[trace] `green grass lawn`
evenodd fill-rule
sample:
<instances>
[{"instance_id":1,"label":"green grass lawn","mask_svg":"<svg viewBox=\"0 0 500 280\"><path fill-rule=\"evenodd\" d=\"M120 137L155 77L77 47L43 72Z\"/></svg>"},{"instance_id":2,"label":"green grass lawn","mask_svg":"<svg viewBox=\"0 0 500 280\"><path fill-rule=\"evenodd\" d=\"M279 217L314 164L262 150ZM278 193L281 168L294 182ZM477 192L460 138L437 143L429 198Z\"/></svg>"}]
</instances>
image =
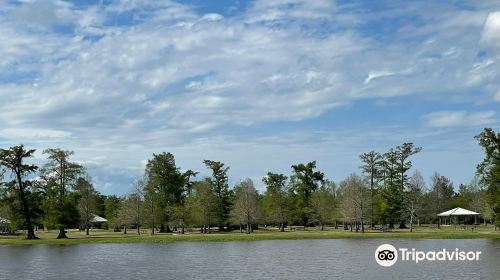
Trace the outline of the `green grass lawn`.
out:
<instances>
[{"instance_id":1,"label":"green grass lawn","mask_svg":"<svg viewBox=\"0 0 500 280\"><path fill-rule=\"evenodd\" d=\"M274 240L280 239L287 240L310 239L421 239L456 239L479 238L500 238L500 232L495 232L492 226L480 226L475 228L473 233L470 228L464 229L458 227L450 226L439 229L435 227L424 226L415 228L414 231L396 229L391 232L370 231L364 232L366 233L345 231L342 229L335 230L331 229L321 231L315 228L309 228L305 231L285 232L278 232L275 230L257 230L250 235L238 232L222 233L201 234L197 232L189 232L185 235L177 234L160 234L150 235L148 231L140 236L136 235L135 230L129 230L128 234L118 233L110 231L100 230L92 231L88 237L84 232L74 231L68 231L68 239L56 239L57 231L43 232L40 231L36 233L40 240L25 240L24 235L6 236L0 236L0 245L55 244L53 245L72 244L97 243L166 243L183 241L188 242L217 241L241 241Z\"/></svg>"}]
</instances>

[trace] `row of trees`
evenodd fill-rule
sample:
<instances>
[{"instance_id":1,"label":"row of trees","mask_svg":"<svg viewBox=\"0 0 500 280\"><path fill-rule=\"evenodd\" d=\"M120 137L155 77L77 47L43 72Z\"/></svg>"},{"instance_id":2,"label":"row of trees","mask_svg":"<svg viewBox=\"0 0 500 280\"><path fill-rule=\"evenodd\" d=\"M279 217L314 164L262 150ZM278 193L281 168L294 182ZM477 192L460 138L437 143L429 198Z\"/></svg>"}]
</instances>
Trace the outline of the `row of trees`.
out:
<instances>
[{"instance_id":1,"label":"row of trees","mask_svg":"<svg viewBox=\"0 0 500 280\"><path fill-rule=\"evenodd\" d=\"M35 225L59 230L57 238L66 238L66 228L78 226L88 233L94 214L105 216L111 229L127 232L127 227L132 227L141 235L141 228L150 228L152 234L177 230L184 234L186 227L198 227L202 233L211 233L214 225L222 232L236 227L250 234L257 224L275 226L283 232L287 225L318 226L322 231L327 223L337 228L340 222L344 228L363 232L366 226L387 225L413 229L414 224L435 223L437 213L459 206L483 213L483 217L500 223L500 135L490 129L486 129L476 137L486 154L484 161L477 167L478 175L469 185L459 185L457 193L448 178L437 173L433 174L429 187L418 170L409 173L412 167L411 157L423 150L412 143L405 143L382 153L371 151L360 155L361 165L361 174L352 174L338 184L327 180L324 173L318 170L315 161L292 165L290 175L269 172L261 179L267 189L260 195L251 179L245 179L230 189L228 181L229 167L220 161L204 160L204 164L211 175L195 181L198 172L191 170L183 171L176 165L174 155L169 153L154 154L147 164L143 176L134 182L129 194L122 197L101 195L94 189L91 179L80 164L70 161L73 152L56 149L48 149L43 152L47 157L47 163L40 167L28 162L36 150L27 150L22 145L0 150L0 160L2 183L0 215L8 215L14 229L27 229L27 239L35 239Z\"/></svg>"}]
</instances>

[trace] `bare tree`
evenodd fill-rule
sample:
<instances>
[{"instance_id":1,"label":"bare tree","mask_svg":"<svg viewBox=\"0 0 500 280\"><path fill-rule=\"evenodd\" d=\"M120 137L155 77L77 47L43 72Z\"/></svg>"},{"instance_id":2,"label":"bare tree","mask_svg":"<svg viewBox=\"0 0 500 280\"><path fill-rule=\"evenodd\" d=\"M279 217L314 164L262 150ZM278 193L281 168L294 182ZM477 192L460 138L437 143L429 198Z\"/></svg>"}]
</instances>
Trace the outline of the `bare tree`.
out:
<instances>
[{"instance_id":1,"label":"bare tree","mask_svg":"<svg viewBox=\"0 0 500 280\"><path fill-rule=\"evenodd\" d=\"M341 188L340 192L342 197L342 206L344 218L354 224L357 232L360 225L362 233L364 230L364 226L365 218L367 214L368 195L366 182L361 177L356 174L351 174L346 180L341 183ZM351 232L352 230L352 224L351 226Z\"/></svg>"},{"instance_id":2,"label":"bare tree","mask_svg":"<svg viewBox=\"0 0 500 280\"><path fill-rule=\"evenodd\" d=\"M252 232L252 223L256 222L259 218L259 204L258 193L251 179L246 179L241 182L234 188L235 194L235 202L234 207L232 213L236 221L242 221L246 226L246 233L249 234Z\"/></svg>"},{"instance_id":3,"label":"bare tree","mask_svg":"<svg viewBox=\"0 0 500 280\"><path fill-rule=\"evenodd\" d=\"M416 217L418 220L418 225L420 225L419 219L419 212L421 211L423 204L423 199L425 191L425 182L422 176L418 170L416 170L411 178L410 178L408 186L408 190L406 193L406 201L405 205L410 218L410 232L414 231L413 230L413 226L414 220Z\"/></svg>"},{"instance_id":4,"label":"bare tree","mask_svg":"<svg viewBox=\"0 0 500 280\"><path fill-rule=\"evenodd\" d=\"M127 229L129 225L135 226L137 235L140 235L140 229L142 221L142 213L144 206L144 191L143 191L146 185L145 179L143 178L134 180L130 193L122 199L123 203L119 206L117 217L119 227L123 227L124 234L127 234Z\"/></svg>"},{"instance_id":5,"label":"bare tree","mask_svg":"<svg viewBox=\"0 0 500 280\"><path fill-rule=\"evenodd\" d=\"M93 187L91 183L91 179L88 175L86 178L78 178L76 185L76 190L79 196L78 206L82 223L85 229L87 235L89 235L90 225L91 227L91 222L94 216L93 212L95 211L96 207L96 192Z\"/></svg>"}]
</instances>

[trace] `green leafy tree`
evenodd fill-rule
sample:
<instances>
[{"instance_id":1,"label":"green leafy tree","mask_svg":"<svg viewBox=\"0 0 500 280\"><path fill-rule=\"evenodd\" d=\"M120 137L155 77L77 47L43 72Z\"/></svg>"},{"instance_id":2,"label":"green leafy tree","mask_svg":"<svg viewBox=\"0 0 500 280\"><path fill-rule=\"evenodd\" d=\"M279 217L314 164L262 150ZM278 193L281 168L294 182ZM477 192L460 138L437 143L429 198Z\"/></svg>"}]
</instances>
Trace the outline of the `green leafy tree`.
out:
<instances>
[{"instance_id":1,"label":"green leafy tree","mask_svg":"<svg viewBox=\"0 0 500 280\"><path fill-rule=\"evenodd\" d=\"M268 172L266 178L265 176L262 180L266 186L266 191L264 195L263 202L264 212L267 219L272 222L277 224L280 232L284 232L285 225L288 221L290 217L290 199L288 195L287 184L287 176L280 174Z\"/></svg>"},{"instance_id":2,"label":"green leafy tree","mask_svg":"<svg viewBox=\"0 0 500 280\"><path fill-rule=\"evenodd\" d=\"M227 173L230 167L225 167L224 163L220 162L221 161L203 160L204 164L212 171L212 176L210 180L211 185L217 201L216 218L220 232L224 231L224 225L227 224L231 207L231 198L232 194L229 190L228 181L228 177Z\"/></svg>"},{"instance_id":3,"label":"green leafy tree","mask_svg":"<svg viewBox=\"0 0 500 280\"><path fill-rule=\"evenodd\" d=\"M401 205L404 207L405 200L404 197L404 192L406 188L407 184L408 178L407 172L412 168L412 162L408 159L413 155L418 153L423 149L420 147L414 147L414 143L404 143L400 146L397 146L395 151L397 159L397 172L399 176L400 192L401 195L400 200ZM406 228L405 221L405 211L402 211L400 215L400 228Z\"/></svg>"},{"instance_id":4,"label":"green leafy tree","mask_svg":"<svg viewBox=\"0 0 500 280\"><path fill-rule=\"evenodd\" d=\"M111 195L106 197L105 204L105 217L108 221L108 225L112 228L113 228L113 231L117 232L121 231L121 227L123 224L122 216L119 216L119 212L122 206L123 202L121 198L115 195Z\"/></svg>"},{"instance_id":5,"label":"green leafy tree","mask_svg":"<svg viewBox=\"0 0 500 280\"><path fill-rule=\"evenodd\" d=\"M169 153L163 153L159 154L153 154L153 158L149 160L146 166L146 173L147 175L149 188L146 190L154 193L148 193L148 197L157 196L155 200L157 211L156 210L157 221L160 225L160 232L170 232L169 223L173 216L175 207L181 203L184 183L184 180L180 171L176 166L173 154Z\"/></svg>"},{"instance_id":6,"label":"green leafy tree","mask_svg":"<svg viewBox=\"0 0 500 280\"><path fill-rule=\"evenodd\" d=\"M432 202L433 216L434 216L444 211L449 210L454 195L454 191L453 184L450 179L435 172L431 178L431 186L430 197Z\"/></svg>"},{"instance_id":7,"label":"green leafy tree","mask_svg":"<svg viewBox=\"0 0 500 280\"><path fill-rule=\"evenodd\" d=\"M35 172L39 168L35 165L25 163L25 160L33 157L35 149L25 150L23 144L6 149L0 149L0 165L10 171L15 180L6 184L6 191L11 212L11 222L17 222L20 228L27 230L27 239L38 239L34 231L34 223L41 214L40 205L39 203L40 199L39 193L34 189L31 181L25 178L30 174Z\"/></svg>"},{"instance_id":8,"label":"green leafy tree","mask_svg":"<svg viewBox=\"0 0 500 280\"><path fill-rule=\"evenodd\" d=\"M381 172L381 168L383 158L381 154L375 151L371 151L367 153L364 153L359 156L363 164L360 168L365 175L369 178L370 186L370 214L371 226L374 227L375 195L377 180Z\"/></svg>"},{"instance_id":9,"label":"green leafy tree","mask_svg":"<svg viewBox=\"0 0 500 280\"><path fill-rule=\"evenodd\" d=\"M384 185L380 193L380 205L379 205L381 217L384 223L389 225L393 229L395 221L399 218L402 209L403 209L401 201L402 191L399 184L398 167L398 157L397 152L393 149L391 149L384 154L384 159L382 163L383 168L383 177Z\"/></svg>"},{"instance_id":10,"label":"green leafy tree","mask_svg":"<svg viewBox=\"0 0 500 280\"><path fill-rule=\"evenodd\" d=\"M486 192L486 201L492 210L496 227L500 228L500 133L494 131L490 128L485 128L484 131L477 135L475 138L483 149L485 153L485 158L477 167L477 172L481 177L481 182L487 187Z\"/></svg>"},{"instance_id":11,"label":"green leafy tree","mask_svg":"<svg viewBox=\"0 0 500 280\"><path fill-rule=\"evenodd\" d=\"M311 197L311 205L313 212L313 220L317 222L320 226L320 230L323 231L325 224L333 221L335 217L335 210L336 202L335 197L336 187L334 182L325 181L325 183L320 186L318 190L313 193Z\"/></svg>"},{"instance_id":12,"label":"green leafy tree","mask_svg":"<svg viewBox=\"0 0 500 280\"><path fill-rule=\"evenodd\" d=\"M296 209L295 207L296 216L304 226L307 226L311 217L313 211L311 207L310 200L312 193L317 190L320 185L324 182L324 175L321 171L316 171L316 161L313 161L306 164L302 164L292 165L293 174L292 177L292 190L294 194Z\"/></svg>"},{"instance_id":13,"label":"green leafy tree","mask_svg":"<svg viewBox=\"0 0 500 280\"><path fill-rule=\"evenodd\" d=\"M72 151L67 151L59 149L46 149L43 153L48 155L48 163L43 167L42 174L46 182L54 183L55 191L54 190L55 198L49 199L56 204L51 207L55 213L56 224L59 230L58 239L67 238L65 229L68 227L77 225L80 219L80 215L77 206L77 198L73 192L77 180L84 170L82 166L74 162L70 162L70 157L75 153Z\"/></svg>"},{"instance_id":14,"label":"green leafy tree","mask_svg":"<svg viewBox=\"0 0 500 280\"><path fill-rule=\"evenodd\" d=\"M208 177L203 180L194 182L192 186L192 195L188 197L188 201L187 202L192 210L190 215L193 222L201 225L201 233L211 233L211 226L216 220L218 212L218 198L213 191L211 178Z\"/></svg>"},{"instance_id":15,"label":"green leafy tree","mask_svg":"<svg viewBox=\"0 0 500 280\"><path fill-rule=\"evenodd\" d=\"M193 183L190 179L194 177L199 173L192 170L187 170L181 174L183 185L183 187L180 202L174 209L174 217L178 220L178 224L181 228L181 234L184 234L187 223L189 219L189 215L192 210L192 206L189 202L189 198L192 194L193 187Z\"/></svg>"}]
</instances>

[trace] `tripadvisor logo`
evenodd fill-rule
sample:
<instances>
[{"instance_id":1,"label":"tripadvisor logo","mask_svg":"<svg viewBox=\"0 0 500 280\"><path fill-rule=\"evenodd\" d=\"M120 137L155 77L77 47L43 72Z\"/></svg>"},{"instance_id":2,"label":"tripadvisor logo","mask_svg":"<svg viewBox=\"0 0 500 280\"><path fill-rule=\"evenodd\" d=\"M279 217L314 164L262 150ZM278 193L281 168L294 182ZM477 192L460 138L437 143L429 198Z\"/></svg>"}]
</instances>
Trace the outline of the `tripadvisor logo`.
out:
<instances>
[{"instance_id":1,"label":"tripadvisor logo","mask_svg":"<svg viewBox=\"0 0 500 280\"><path fill-rule=\"evenodd\" d=\"M418 263L422 261L479 261L480 257L481 251L463 251L456 248L453 250L444 249L436 251L421 251L414 249L402 248L396 249L392 244L381 244L375 251L375 259L378 264L384 267L389 267L395 264L398 260L398 254L400 257L400 261L408 261Z\"/></svg>"}]
</instances>

